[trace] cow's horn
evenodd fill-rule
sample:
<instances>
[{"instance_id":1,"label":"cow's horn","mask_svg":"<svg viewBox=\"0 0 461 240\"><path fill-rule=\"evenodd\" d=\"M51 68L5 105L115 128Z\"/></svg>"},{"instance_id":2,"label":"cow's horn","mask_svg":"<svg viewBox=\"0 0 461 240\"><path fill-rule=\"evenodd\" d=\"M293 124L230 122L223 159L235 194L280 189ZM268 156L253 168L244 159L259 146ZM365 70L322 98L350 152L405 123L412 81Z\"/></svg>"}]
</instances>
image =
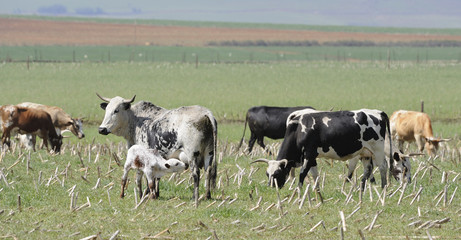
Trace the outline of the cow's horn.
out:
<instances>
[{"instance_id":1,"label":"cow's horn","mask_svg":"<svg viewBox=\"0 0 461 240\"><path fill-rule=\"evenodd\" d=\"M111 98L108 98L100 96L98 93L95 94L102 100L106 102L110 102L111 100Z\"/></svg>"},{"instance_id":2,"label":"cow's horn","mask_svg":"<svg viewBox=\"0 0 461 240\"><path fill-rule=\"evenodd\" d=\"M261 158L259 159L258 159L250 163L251 164L259 162L263 162L269 164L269 160Z\"/></svg>"},{"instance_id":3,"label":"cow's horn","mask_svg":"<svg viewBox=\"0 0 461 240\"><path fill-rule=\"evenodd\" d=\"M135 94L131 100L129 100L125 99L124 102L125 103L130 103L134 102L136 96Z\"/></svg>"},{"instance_id":4,"label":"cow's horn","mask_svg":"<svg viewBox=\"0 0 461 240\"><path fill-rule=\"evenodd\" d=\"M416 156L423 156L426 154L422 153L411 153L407 155L411 157Z\"/></svg>"}]
</instances>

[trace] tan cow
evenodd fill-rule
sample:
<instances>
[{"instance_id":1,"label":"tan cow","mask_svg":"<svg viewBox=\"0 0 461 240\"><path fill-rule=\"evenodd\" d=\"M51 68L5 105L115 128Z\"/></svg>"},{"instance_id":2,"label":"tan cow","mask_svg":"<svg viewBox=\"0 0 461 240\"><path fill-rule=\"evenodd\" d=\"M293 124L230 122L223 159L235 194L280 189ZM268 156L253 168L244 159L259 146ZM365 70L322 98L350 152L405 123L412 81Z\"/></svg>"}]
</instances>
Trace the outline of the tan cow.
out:
<instances>
[{"instance_id":1,"label":"tan cow","mask_svg":"<svg viewBox=\"0 0 461 240\"><path fill-rule=\"evenodd\" d=\"M20 134L32 133L37 135L42 138L45 146L48 150L48 140L50 140L52 148L55 152L59 152L62 144L62 136L58 135L52 122L50 115L46 112L42 110L11 105L5 105L0 107L0 113L3 133L2 136L2 147L5 143L9 148L10 144L10 134L13 129L17 129Z\"/></svg>"},{"instance_id":2,"label":"tan cow","mask_svg":"<svg viewBox=\"0 0 461 240\"><path fill-rule=\"evenodd\" d=\"M391 135L398 143L399 148L403 153L403 142L411 142L416 141L419 151L423 151L425 147L429 155L436 154L439 147L439 143L449 141L449 139L434 138L430 117L425 113L412 111L401 110L394 112L390 118L390 123Z\"/></svg>"},{"instance_id":3,"label":"tan cow","mask_svg":"<svg viewBox=\"0 0 461 240\"><path fill-rule=\"evenodd\" d=\"M26 107L43 110L47 112L50 116L52 120L53 125L55 126L57 134L61 136L61 131L65 131L67 130L71 132L81 140L84 136L83 129L81 119L74 119L61 108L54 106L49 106L41 104L34 103L28 102L24 102L16 105L22 107ZM35 150L35 145L36 139L35 135L31 134L27 134L19 137L22 145L29 146L26 148L31 148Z\"/></svg>"}]
</instances>

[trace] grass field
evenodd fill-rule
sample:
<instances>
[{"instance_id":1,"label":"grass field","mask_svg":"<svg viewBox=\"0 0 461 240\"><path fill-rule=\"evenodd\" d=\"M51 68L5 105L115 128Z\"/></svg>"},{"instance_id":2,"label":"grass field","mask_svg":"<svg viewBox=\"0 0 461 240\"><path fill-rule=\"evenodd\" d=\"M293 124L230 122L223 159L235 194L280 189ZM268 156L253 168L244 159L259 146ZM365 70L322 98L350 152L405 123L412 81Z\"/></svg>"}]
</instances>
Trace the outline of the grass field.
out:
<instances>
[{"instance_id":1,"label":"grass field","mask_svg":"<svg viewBox=\"0 0 461 240\"><path fill-rule=\"evenodd\" d=\"M65 238L78 239L91 236L107 239L114 235L122 239L156 238L177 239L298 239L310 238L323 239L360 239L360 232L367 239L418 239L422 238L457 239L461 238L461 203L458 189L460 169L459 137L460 121L459 94L461 69L458 62L434 61L417 64L413 61L392 62L389 66L384 62L298 61L245 64L199 64L197 69L194 63L143 62L79 63L29 63L4 63L0 65L1 89L0 104L13 104L28 101L60 106L73 116L85 117L85 139L79 141L74 137L67 139L61 155L49 155L44 149L30 154L19 149L5 154L0 162L0 238L37 239ZM322 192L326 201L321 205L312 191L300 207L306 186L298 197L288 185L280 190L280 208L276 190L268 187L263 165L250 165L250 161L260 157L267 157L258 146L251 157L234 148L242 135L244 115L249 107L263 104L281 106L310 105L319 109L344 109L377 108L390 113L399 109L419 110L422 100L426 111L432 118L436 135L452 139L435 160L423 156L412 160L413 181L402 191L395 179L386 191L384 201L379 184L367 189L360 204L358 190L353 183L343 184L346 163L319 160ZM218 120L218 187L212 194L213 200L202 200L196 210L192 200L192 188L188 173L162 178L160 199L139 204L134 194L133 171L126 198L120 200L120 181L126 148L120 137L99 135L96 130L104 115L95 92L107 97L120 96L127 98L137 95L136 101L145 100L167 108L197 104L210 108ZM275 152L280 141L268 141ZM111 153L116 153L121 163L114 158ZM202 182L200 189L203 195L205 189ZM359 165L357 176L363 172ZM341 219L341 212L344 216L345 227Z\"/></svg>"},{"instance_id":2,"label":"grass field","mask_svg":"<svg viewBox=\"0 0 461 240\"><path fill-rule=\"evenodd\" d=\"M412 61L416 63L426 63L430 61L446 61L461 62L461 47L455 47L344 47L319 46L309 47L226 47L220 46L198 47L175 47L153 46L36 46L0 46L0 61L47 61L70 62L176 62L182 63L187 62L192 64L198 63L242 63L302 61L375 61L383 62L393 61Z\"/></svg>"}]
</instances>

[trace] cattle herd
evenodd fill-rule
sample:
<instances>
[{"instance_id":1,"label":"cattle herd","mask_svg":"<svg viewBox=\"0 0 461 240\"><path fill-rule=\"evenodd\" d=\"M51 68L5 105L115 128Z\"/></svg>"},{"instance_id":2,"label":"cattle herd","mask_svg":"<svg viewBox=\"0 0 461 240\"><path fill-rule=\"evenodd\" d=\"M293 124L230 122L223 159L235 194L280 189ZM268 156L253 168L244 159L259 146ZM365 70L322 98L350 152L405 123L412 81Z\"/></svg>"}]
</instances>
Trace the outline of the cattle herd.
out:
<instances>
[{"instance_id":1,"label":"cattle herd","mask_svg":"<svg viewBox=\"0 0 461 240\"><path fill-rule=\"evenodd\" d=\"M305 178L310 171L315 180L318 176L317 167L317 158L321 157L350 162L348 177L351 178L357 162L361 160L364 170L361 186L363 190L367 179L373 181L372 170L377 165L381 178L381 187L385 187L390 177L394 177L398 181L411 181L410 154L404 152L403 143L415 141L421 154L425 148L429 155L435 155L440 143L451 139L434 138L429 116L425 113L401 110L393 113L390 118L385 112L379 110L363 109L352 111L320 111L308 106L287 108L279 107L257 106L249 109L246 115L243 137L240 141L239 149L243 143L247 123L251 132L248 147L248 154L252 151L255 141L265 150L264 137L283 140L275 159L256 159L251 163L262 163L267 164L268 185L280 188L284 186L290 173L294 168L301 167L298 186L301 189ZM121 198L123 197L129 170L136 169L136 180L140 197L148 193L153 199L159 196L159 182L161 177L169 172L180 172L190 167L194 185L193 198L198 205L200 170L206 171L206 199L211 198L211 189L216 186L217 170L216 152L217 142L217 122L210 110L201 106L187 106L174 109L166 109L144 101L133 103L136 96L126 99L118 96L111 98L96 95L103 101L100 106L106 112L98 131L103 135L113 134L124 138L127 142L128 150L122 180ZM81 119L75 119L58 107L26 102L15 105L4 105L0 107L0 116L2 131L2 151L8 151L10 144L10 137L17 134L20 144L29 149L35 151L36 136L42 137L44 146L48 149L48 140L51 145L51 152L60 153L64 131L70 131L80 139L84 137ZM142 192L141 179L145 174L149 187ZM398 147L393 147L394 142L398 143Z\"/></svg>"}]
</instances>

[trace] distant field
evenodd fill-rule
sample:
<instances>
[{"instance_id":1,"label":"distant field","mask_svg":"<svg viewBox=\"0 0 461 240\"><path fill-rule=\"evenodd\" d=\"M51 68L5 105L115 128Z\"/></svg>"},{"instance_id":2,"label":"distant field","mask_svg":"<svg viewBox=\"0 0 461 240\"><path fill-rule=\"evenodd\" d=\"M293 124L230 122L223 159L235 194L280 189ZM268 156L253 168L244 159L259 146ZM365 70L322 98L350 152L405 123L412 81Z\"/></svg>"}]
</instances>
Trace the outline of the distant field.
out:
<instances>
[{"instance_id":1,"label":"distant field","mask_svg":"<svg viewBox=\"0 0 461 240\"><path fill-rule=\"evenodd\" d=\"M441 33L434 31L435 34L430 34L418 32L394 33L365 31L350 32L337 29L337 31L313 29L306 28L302 29L258 28L233 28L218 26L210 26L156 25L131 23L131 24L79 21L57 21L22 18L0 18L0 31L3 35L0 39L0 45L22 46L27 45L63 45L68 46L91 45L150 45L173 46L204 46L211 42L218 42L232 40L239 41L256 40L273 41L299 41L314 40L319 42L334 41L361 41L384 42L444 40L461 41L461 34L456 35L457 31Z\"/></svg>"}]
</instances>

